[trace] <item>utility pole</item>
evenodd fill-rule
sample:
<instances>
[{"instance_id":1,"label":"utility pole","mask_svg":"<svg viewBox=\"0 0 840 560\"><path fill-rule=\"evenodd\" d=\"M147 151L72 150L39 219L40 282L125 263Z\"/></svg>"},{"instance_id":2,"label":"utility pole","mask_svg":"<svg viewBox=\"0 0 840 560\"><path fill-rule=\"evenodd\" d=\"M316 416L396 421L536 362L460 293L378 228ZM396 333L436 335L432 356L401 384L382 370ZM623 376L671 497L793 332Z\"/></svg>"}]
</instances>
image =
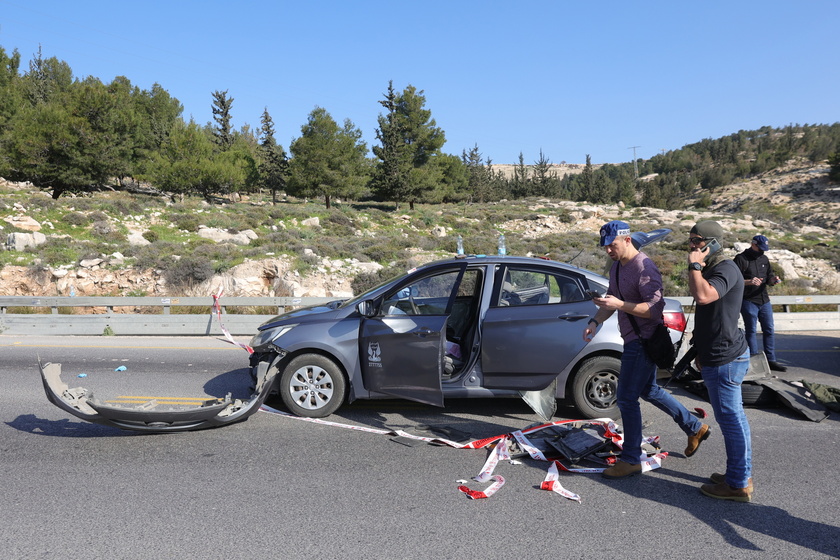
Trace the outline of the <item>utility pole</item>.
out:
<instances>
[{"instance_id":1,"label":"utility pole","mask_svg":"<svg viewBox=\"0 0 840 560\"><path fill-rule=\"evenodd\" d=\"M634 177L637 182L639 177L638 174L638 170L636 154L636 148L642 147L640 146L634 146L632 147L627 148L629 149L633 149L633 155L634 173Z\"/></svg>"}]
</instances>

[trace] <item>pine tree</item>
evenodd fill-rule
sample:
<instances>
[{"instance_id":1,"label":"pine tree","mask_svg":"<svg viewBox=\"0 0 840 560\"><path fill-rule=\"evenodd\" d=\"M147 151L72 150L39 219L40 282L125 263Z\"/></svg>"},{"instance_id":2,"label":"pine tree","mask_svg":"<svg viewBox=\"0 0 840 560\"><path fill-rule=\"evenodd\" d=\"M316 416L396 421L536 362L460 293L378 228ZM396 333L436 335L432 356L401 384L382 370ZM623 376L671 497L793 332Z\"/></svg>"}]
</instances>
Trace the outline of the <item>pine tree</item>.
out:
<instances>
[{"instance_id":1,"label":"pine tree","mask_svg":"<svg viewBox=\"0 0 840 560\"><path fill-rule=\"evenodd\" d=\"M368 180L367 146L361 139L361 133L348 118L340 128L326 110L317 106L310 114L307 123L301 127L302 135L293 141L290 147L293 156L290 162L288 184L288 189L291 194L304 197L317 196L324 197L326 208L331 208L332 199L337 196L348 197L356 197Z\"/></svg>"},{"instance_id":2,"label":"pine tree","mask_svg":"<svg viewBox=\"0 0 840 560\"><path fill-rule=\"evenodd\" d=\"M221 92L217 90L212 93L213 100L212 107L213 118L216 124L213 130L214 140L221 151L225 151L231 147L234 141L231 120L231 110L234 99L228 96L228 90Z\"/></svg>"},{"instance_id":3,"label":"pine tree","mask_svg":"<svg viewBox=\"0 0 840 560\"><path fill-rule=\"evenodd\" d=\"M289 164L288 158L284 149L276 143L275 137L274 123L266 107L261 118L261 140L259 152L261 159L259 166L259 183L261 187L269 189L272 194L272 202L276 204L277 200L277 192L282 190L286 187Z\"/></svg>"},{"instance_id":4,"label":"pine tree","mask_svg":"<svg viewBox=\"0 0 840 560\"><path fill-rule=\"evenodd\" d=\"M445 135L432 118L429 110L424 109L425 101L422 90L418 92L414 86L408 85L401 94L396 93L390 80L387 93L380 103L388 112L384 115L379 115L376 136L382 145L373 147L374 154L379 158L372 183L373 190L384 198L395 202L398 209L401 202L408 202L412 210L415 202L421 199L425 192L433 191L439 179L441 166L428 165L433 158L440 154L440 149L445 142Z\"/></svg>"}]
</instances>

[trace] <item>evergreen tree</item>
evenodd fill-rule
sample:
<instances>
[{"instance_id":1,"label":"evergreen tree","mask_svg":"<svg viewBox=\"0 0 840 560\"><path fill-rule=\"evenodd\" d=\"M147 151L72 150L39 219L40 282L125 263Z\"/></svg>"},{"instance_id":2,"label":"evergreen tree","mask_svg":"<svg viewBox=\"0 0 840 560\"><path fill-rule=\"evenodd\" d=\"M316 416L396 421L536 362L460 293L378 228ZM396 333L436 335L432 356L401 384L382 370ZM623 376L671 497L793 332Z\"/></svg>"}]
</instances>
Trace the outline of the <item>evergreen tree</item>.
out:
<instances>
[{"instance_id":1,"label":"evergreen tree","mask_svg":"<svg viewBox=\"0 0 840 560\"><path fill-rule=\"evenodd\" d=\"M7 54L4 48L0 45L0 135L1 137L6 123L22 104L21 89L21 82L19 74L20 58L20 53L16 50L10 55Z\"/></svg>"},{"instance_id":2,"label":"evergreen tree","mask_svg":"<svg viewBox=\"0 0 840 560\"><path fill-rule=\"evenodd\" d=\"M596 193L595 184L593 173L593 168L590 155L586 153L584 170L581 174L580 185L581 183L579 198L578 200L591 202L595 202Z\"/></svg>"},{"instance_id":3,"label":"evergreen tree","mask_svg":"<svg viewBox=\"0 0 840 560\"><path fill-rule=\"evenodd\" d=\"M259 172L259 183L261 187L269 190L272 194L272 202L276 204L277 200L277 192L285 189L289 164L287 155L283 147L277 144L274 136L275 132L273 121L266 107L261 118L261 140L259 152L260 157Z\"/></svg>"},{"instance_id":4,"label":"evergreen tree","mask_svg":"<svg viewBox=\"0 0 840 560\"><path fill-rule=\"evenodd\" d=\"M356 197L367 182L368 178L367 146L361 139L361 133L348 118L341 129L325 109L317 107L310 113L307 123L301 127L302 135L293 141L290 147L292 157L289 168L288 191L295 196L308 197L320 196L324 198L326 207L331 209L331 202L334 197Z\"/></svg>"},{"instance_id":5,"label":"evergreen tree","mask_svg":"<svg viewBox=\"0 0 840 560\"><path fill-rule=\"evenodd\" d=\"M421 199L424 193L435 189L439 169L429 165L432 158L438 155L445 141L445 135L432 118L429 110L424 109L425 101L422 90L418 92L413 86L409 85L399 95L395 91L391 80L384 100L379 102L388 112L384 115L379 115L376 135L381 144L372 149L379 160L376 167L372 184L374 191L385 199L395 201L398 209L401 202L407 202L413 210L415 202Z\"/></svg>"},{"instance_id":6,"label":"evergreen tree","mask_svg":"<svg viewBox=\"0 0 840 560\"><path fill-rule=\"evenodd\" d=\"M515 198L525 197L531 194L529 169L524 162L524 156L522 152L519 153L518 161L513 170L513 175L511 180L509 183L509 193Z\"/></svg>"},{"instance_id":7,"label":"evergreen tree","mask_svg":"<svg viewBox=\"0 0 840 560\"><path fill-rule=\"evenodd\" d=\"M21 107L9 121L3 139L6 174L13 180L28 181L45 190L51 190L54 200L68 192L82 192L96 186L107 184L111 178L124 176L129 173L134 157L133 133L137 122L129 98L129 92L124 81L116 80L113 88L106 87L98 79L90 77L81 82L74 82L66 64L52 60L32 65L36 68L58 68L59 80L42 82L43 76L51 76L52 72L44 72L31 83L27 91L38 91L46 95L29 96L30 102ZM38 88L32 86L40 81Z\"/></svg>"},{"instance_id":8,"label":"evergreen tree","mask_svg":"<svg viewBox=\"0 0 840 560\"><path fill-rule=\"evenodd\" d=\"M468 190L469 181L467 168L458 156L446 154L438 154L431 158L423 172L425 176L433 178L434 184L423 192L418 202L435 204L447 201L454 201L462 199Z\"/></svg>"},{"instance_id":9,"label":"evergreen tree","mask_svg":"<svg viewBox=\"0 0 840 560\"><path fill-rule=\"evenodd\" d=\"M593 201L600 204L615 202L616 198L617 190L615 185L607 175L599 170L594 175L594 184Z\"/></svg>"},{"instance_id":10,"label":"evergreen tree","mask_svg":"<svg viewBox=\"0 0 840 560\"><path fill-rule=\"evenodd\" d=\"M828 157L828 161L830 168L828 175L831 180L836 182L840 182L840 152L836 152Z\"/></svg>"},{"instance_id":11,"label":"evergreen tree","mask_svg":"<svg viewBox=\"0 0 840 560\"><path fill-rule=\"evenodd\" d=\"M177 99L172 97L163 87L155 83L150 90L143 90L134 96L134 102L135 110L142 115L140 122L140 128L136 134L140 137L138 143L143 149L151 151L159 148L167 138L176 122L180 118L183 111L183 106Z\"/></svg>"},{"instance_id":12,"label":"evergreen tree","mask_svg":"<svg viewBox=\"0 0 840 560\"><path fill-rule=\"evenodd\" d=\"M50 102L69 90L73 83L73 76L72 71L68 64L53 57L46 59L42 58L42 52L40 46L38 52L29 65L29 71L24 76L25 88L29 102L33 105Z\"/></svg>"},{"instance_id":13,"label":"evergreen tree","mask_svg":"<svg viewBox=\"0 0 840 560\"><path fill-rule=\"evenodd\" d=\"M391 80L384 99L379 102L386 110L386 114L380 114L377 119L379 125L376 131L376 138L380 142L379 146L373 146L372 150L378 161L374 169L371 181L371 188L384 199L397 201L397 208L404 196L408 191L408 176L411 166L410 153L403 140L406 133L402 128L403 124L397 112L398 99Z\"/></svg>"},{"instance_id":14,"label":"evergreen tree","mask_svg":"<svg viewBox=\"0 0 840 560\"><path fill-rule=\"evenodd\" d=\"M467 191L471 199L481 203L485 202L493 197L493 172L490 160L484 161L477 145L469 152L463 151L461 159L467 171Z\"/></svg>"},{"instance_id":15,"label":"evergreen tree","mask_svg":"<svg viewBox=\"0 0 840 560\"><path fill-rule=\"evenodd\" d=\"M222 163L216 160L213 139L192 120L188 123L180 122L174 126L160 150L152 155L152 165L148 166L149 171L142 178L150 181L159 188L183 199L185 195L198 194L211 200L212 194L222 192L230 182L229 172Z\"/></svg>"},{"instance_id":16,"label":"evergreen tree","mask_svg":"<svg viewBox=\"0 0 840 560\"><path fill-rule=\"evenodd\" d=\"M213 118L216 124L213 130L214 140L220 151L228 150L233 144L233 134L231 122L231 110L234 99L228 96L228 90L222 91L217 90L212 93L213 100L212 107Z\"/></svg>"},{"instance_id":17,"label":"evergreen tree","mask_svg":"<svg viewBox=\"0 0 840 560\"><path fill-rule=\"evenodd\" d=\"M549 158L543 152L541 148L539 154L539 159L535 162L533 170L533 178L531 183L532 187L532 195L548 197L556 196L559 190L559 181L555 171L551 169L551 163Z\"/></svg>"}]
</instances>

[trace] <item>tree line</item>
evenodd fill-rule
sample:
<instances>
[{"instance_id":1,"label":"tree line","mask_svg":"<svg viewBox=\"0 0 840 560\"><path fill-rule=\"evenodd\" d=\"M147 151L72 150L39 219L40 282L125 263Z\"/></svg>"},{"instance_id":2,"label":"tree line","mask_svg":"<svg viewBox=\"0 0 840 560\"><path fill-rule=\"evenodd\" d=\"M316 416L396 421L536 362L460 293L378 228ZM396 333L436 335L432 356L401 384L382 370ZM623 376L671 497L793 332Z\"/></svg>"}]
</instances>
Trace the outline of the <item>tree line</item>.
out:
<instances>
[{"instance_id":1,"label":"tree line","mask_svg":"<svg viewBox=\"0 0 840 560\"><path fill-rule=\"evenodd\" d=\"M716 187L775 168L798 156L817 162L828 160L834 180L840 179L840 122L829 125L797 125L738 132L719 139L708 139L635 162L594 166L588 154L582 173L560 175L542 150L537 160L527 164L521 152L512 173L502 173L476 146L457 155L443 153L445 135L426 106L424 92L409 85L399 92L390 81L381 101L375 136L378 143L368 149L361 132L348 118L339 124L325 108L315 106L287 150L275 140L275 125L267 107L262 114L258 130L246 125L235 131L231 124L234 100L225 90L211 93L212 121L203 125L182 119L183 105L158 83L144 91L120 75L107 84L94 77L77 79L66 62L37 53L22 71L19 51L8 52L0 45L0 176L13 181L29 181L57 199L65 193L79 193L107 186L118 188L141 182L174 196L201 196L208 199L225 194L269 191L276 202L279 193L322 200L328 208L337 199L390 201L398 208L404 204L470 201L485 202L511 198L546 197L582 201L673 208L683 206L686 195L700 186L709 193Z\"/></svg>"}]
</instances>

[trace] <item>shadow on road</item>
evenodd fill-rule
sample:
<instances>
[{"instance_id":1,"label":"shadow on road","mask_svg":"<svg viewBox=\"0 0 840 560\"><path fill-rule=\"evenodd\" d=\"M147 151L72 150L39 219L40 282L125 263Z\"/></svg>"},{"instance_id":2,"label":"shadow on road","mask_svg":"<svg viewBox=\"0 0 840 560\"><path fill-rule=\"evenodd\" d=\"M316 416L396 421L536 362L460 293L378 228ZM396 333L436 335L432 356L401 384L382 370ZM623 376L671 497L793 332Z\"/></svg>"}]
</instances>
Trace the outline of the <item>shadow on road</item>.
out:
<instances>
[{"instance_id":1,"label":"shadow on road","mask_svg":"<svg viewBox=\"0 0 840 560\"><path fill-rule=\"evenodd\" d=\"M613 481L598 477L599 481L613 490L621 492L635 499L649 500L686 511L713 531L718 533L727 544L740 549L762 551L769 554L773 551L763 549L744 536L750 531L788 542L831 557L840 557L840 527L799 518L778 507L762 505L758 503L739 503L708 498L700 493L699 488L707 479L662 467L654 473ZM697 527L690 527L691 532L705 548L712 544L708 540L704 529ZM759 496L760 486L755 492Z\"/></svg>"}]
</instances>

